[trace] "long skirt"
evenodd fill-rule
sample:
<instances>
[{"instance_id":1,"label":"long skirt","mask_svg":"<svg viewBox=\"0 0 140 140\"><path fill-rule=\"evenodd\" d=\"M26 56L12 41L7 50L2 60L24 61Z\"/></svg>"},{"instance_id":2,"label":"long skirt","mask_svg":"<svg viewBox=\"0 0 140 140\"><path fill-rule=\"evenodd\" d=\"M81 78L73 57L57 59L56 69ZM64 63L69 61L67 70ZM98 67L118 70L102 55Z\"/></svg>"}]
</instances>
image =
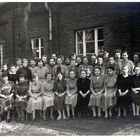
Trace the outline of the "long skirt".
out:
<instances>
[{"instance_id":1,"label":"long skirt","mask_svg":"<svg viewBox=\"0 0 140 140\"><path fill-rule=\"evenodd\" d=\"M88 107L89 106L99 107L102 108L102 100L103 94L96 95L92 94L91 94L89 103Z\"/></svg>"},{"instance_id":2,"label":"long skirt","mask_svg":"<svg viewBox=\"0 0 140 140\"><path fill-rule=\"evenodd\" d=\"M43 111L44 111L49 107L55 106L54 105L54 95L48 96L43 95L42 97L43 103Z\"/></svg>"},{"instance_id":3,"label":"long skirt","mask_svg":"<svg viewBox=\"0 0 140 140\"><path fill-rule=\"evenodd\" d=\"M128 109L131 104L132 100L131 101L130 93L125 94L127 95L122 96L121 97L117 91L117 107Z\"/></svg>"},{"instance_id":4,"label":"long skirt","mask_svg":"<svg viewBox=\"0 0 140 140\"><path fill-rule=\"evenodd\" d=\"M40 96L36 99L35 99L31 97L30 97L28 102L27 105L27 112L30 113L34 112L36 110L42 110L43 108L43 101L41 96Z\"/></svg>"},{"instance_id":5,"label":"long skirt","mask_svg":"<svg viewBox=\"0 0 140 140\"><path fill-rule=\"evenodd\" d=\"M15 101L15 105L13 106L18 107L20 107L25 110L27 109L27 105L28 99L27 98L20 100L16 98Z\"/></svg>"},{"instance_id":6,"label":"long skirt","mask_svg":"<svg viewBox=\"0 0 140 140\"><path fill-rule=\"evenodd\" d=\"M116 96L113 95L114 90L113 92L113 90L109 90L108 89L107 94L106 96L103 96L102 105L103 103L103 109L109 109L107 108L112 107L116 105Z\"/></svg>"},{"instance_id":7,"label":"long skirt","mask_svg":"<svg viewBox=\"0 0 140 140\"><path fill-rule=\"evenodd\" d=\"M135 94L134 92L131 92L130 95L132 99L132 103L133 103L140 106L140 90L139 93Z\"/></svg>"},{"instance_id":8,"label":"long skirt","mask_svg":"<svg viewBox=\"0 0 140 140\"><path fill-rule=\"evenodd\" d=\"M65 95L61 97L60 97L56 95L55 94L54 103L54 107L57 109L61 110L65 109Z\"/></svg>"},{"instance_id":9,"label":"long skirt","mask_svg":"<svg viewBox=\"0 0 140 140\"><path fill-rule=\"evenodd\" d=\"M77 101L77 94L74 94L70 97L66 96L65 103L65 104L70 105L72 105L72 107L76 107Z\"/></svg>"}]
</instances>

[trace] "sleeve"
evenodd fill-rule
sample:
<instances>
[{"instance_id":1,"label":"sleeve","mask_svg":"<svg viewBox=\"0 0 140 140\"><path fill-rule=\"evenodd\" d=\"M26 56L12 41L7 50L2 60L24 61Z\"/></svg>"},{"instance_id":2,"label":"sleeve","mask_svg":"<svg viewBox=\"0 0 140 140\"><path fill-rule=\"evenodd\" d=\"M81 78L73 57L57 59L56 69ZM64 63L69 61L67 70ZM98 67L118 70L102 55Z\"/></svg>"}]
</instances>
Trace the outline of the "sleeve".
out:
<instances>
[{"instance_id":1,"label":"sleeve","mask_svg":"<svg viewBox=\"0 0 140 140\"><path fill-rule=\"evenodd\" d=\"M92 83L93 78L91 78L90 83L90 90L93 94L94 93L93 86L93 81Z\"/></svg>"},{"instance_id":2,"label":"sleeve","mask_svg":"<svg viewBox=\"0 0 140 140\"><path fill-rule=\"evenodd\" d=\"M120 80L121 82L120 78L120 75L118 75L116 85L117 83L117 88L120 89L121 89L121 85L120 87L121 83Z\"/></svg>"},{"instance_id":3,"label":"sleeve","mask_svg":"<svg viewBox=\"0 0 140 140\"><path fill-rule=\"evenodd\" d=\"M66 83L66 91L68 95L70 93L69 86L69 80L67 78Z\"/></svg>"}]
</instances>

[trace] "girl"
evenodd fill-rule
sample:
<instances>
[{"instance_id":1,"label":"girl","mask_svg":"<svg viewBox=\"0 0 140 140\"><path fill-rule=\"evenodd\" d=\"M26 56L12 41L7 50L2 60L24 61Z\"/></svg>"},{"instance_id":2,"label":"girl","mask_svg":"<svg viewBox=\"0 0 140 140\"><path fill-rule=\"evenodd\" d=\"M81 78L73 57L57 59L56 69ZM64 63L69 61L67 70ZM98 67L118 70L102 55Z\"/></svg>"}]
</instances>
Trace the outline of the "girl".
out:
<instances>
[{"instance_id":1,"label":"girl","mask_svg":"<svg viewBox=\"0 0 140 140\"><path fill-rule=\"evenodd\" d=\"M15 65L11 65L10 70L8 74L8 80L11 81L13 81L16 85L17 80L16 73L16 69Z\"/></svg>"},{"instance_id":2,"label":"girl","mask_svg":"<svg viewBox=\"0 0 140 140\"><path fill-rule=\"evenodd\" d=\"M130 97L131 83L131 76L127 73L129 73L129 69L128 66L123 66L122 69L122 74L120 75L118 75L117 82L117 86L118 90L117 94L118 98L117 100L118 112L118 117L122 116L121 115L121 109L122 109L124 117L126 117L126 111L128 111L130 103L131 103Z\"/></svg>"},{"instance_id":3,"label":"girl","mask_svg":"<svg viewBox=\"0 0 140 140\"><path fill-rule=\"evenodd\" d=\"M91 79L90 86L91 94L90 98L89 105L90 106L92 107L93 115L93 117L96 117L96 108L97 106L98 116L99 117L101 117L101 112L102 102L102 98L104 91L104 77L105 76L101 75L101 69L99 67L95 67L95 74Z\"/></svg>"},{"instance_id":4,"label":"girl","mask_svg":"<svg viewBox=\"0 0 140 140\"><path fill-rule=\"evenodd\" d=\"M19 121L24 121L25 119L25 112L27 107L28 97L28 91L29 87L27 82L25 82L25 78L24 75L20 75L19 80L19 82L16 86L15 93L16 97L15 101L15 105L17 113L18 113Z\"/></svg>"},{"instance_id":5,"label":"girl","mask_svg":"<svg viewBox=\"0 0 140 140\"><path fill-rule=\"evenodd\" d=\"M49 107L50 109L51 113L50 111L50 116L53 121L54 117L53 119L53 114L54 100L54 90L53 92L54 86L54 80L52 80L52 74L51 73L47 73L47 77L45 78L48 78L44 81L43 86L43 93L42 97L43 101L43 119L46 120L46 111Z\"/></svg>"},{"instance_id":6,"label":"girl","mask_svg":"<svg viewBox=\"0 0 140 140\"><path fill-rule=\"evenodd\" d=\"M90 96L90 78L89 80L86 76L86 71L82 70L80 74L81 79L80 77L77 81L77 89L78 95L77 100L77 104L76 108L77 108L78 115L83 116L85 116L85 112L87 116L88 107Z\"/></svg>"},{"instance_id":7,"label":"girl","mask_svg":"<svg viewBox=\"0 0 140 140\"><path fill-rule=\"evenodd\" d=\"M116 84L117 80L117 75L115 74L114 73L115 68L110 66L111 67L107 67L107 75L105 79L105 92L103 98L104 96L104 107L103 107L105 110L105 118L108 118L108 109L109 111L109 116L112 117L112 108L116 103L116 94L117 88Z\"/></svg>"},{"instance_id":8,"label":"girl","mask_svg":"<svg viewBox=\"0 0 140 140\"><path fill-rule=\"evenodd\" d=\"M42 110L43 105L42 96L42 86L40 80L39 82L38 74L34 74L33 78L33 82L30 83L29 88L29 96L30 96L27 106L27 111L28 113L32 113L32 122L35 118L35 111L38 110L39 110L41 118L42 116L41 112Z\"/></svg>"},{"instance_id":9,"label":"girl","mask_svg":"<svg viewBox=\"0 0 140 140\"><path fill-rule=\"evenodd\" d=\"M14 88L14 83L10 81L8 81L8 76L5 72L4 74L2 74L3 81L0 91L1 89L0 94L0 98L1 96L0 101L3 107L3 112L7 112L7 119L9 122L10 118L11 111L13 107L13 102Z\"/></svg>"},{"instance_id":10,"label":"girl","mask_svg":"<svg viewBox=\"0 0 140 140\"><path fill-rule=\"evenodd\" d=\"M65 101L66 87L66 81L65 81L63 76L62 73L58 73L57 76L56 80L55 78L54 89L55 96L54 101L54 105L57 111L59 116L58 116L57 120L61 120L63 116L64 121L66 119L65 110Z\"/></svg>"},{"instance_id":11,"label":"girl","mask_svg":"<svg viewBox=\"0 0 140 140\"><path fill-rule=\"evenodd\" d=\"M132 90L131 94L132 100L132 106L133 112L133 116L139 116L139 111L140 107L139 109L140 103L140 67L138 66L137 65L134 69L135 75L132 76L132 82L131 80Z\"/></svg>"},{"instance_id":12,"label":"girl","mask_svg":"<svg viewBox=\"0 0 140 140\"><path fill-rule=\"evenodd\" d=\"M77 78L75 78L75 72L71 70L69 73L69 77L71 78L67 79L66 85L67 89L66 92L67 90L66 100L65 101L67 113L68 119L70 116L70 108L72 111L72 117L75 118L75 109L77 101L77 85L76 87L77 83Z\"/></svg>"}]
</instances>

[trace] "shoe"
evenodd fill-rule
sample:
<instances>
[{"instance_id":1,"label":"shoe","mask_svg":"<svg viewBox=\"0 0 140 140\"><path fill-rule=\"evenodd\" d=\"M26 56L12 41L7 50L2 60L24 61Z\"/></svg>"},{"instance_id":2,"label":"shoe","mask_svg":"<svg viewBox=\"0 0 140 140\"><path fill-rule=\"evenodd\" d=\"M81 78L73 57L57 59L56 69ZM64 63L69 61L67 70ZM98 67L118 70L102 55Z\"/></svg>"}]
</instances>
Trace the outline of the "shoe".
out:
<instances>
[{"instance_id":1,"label":"shoe","mask_svg":"<svg viewBox=\"0 0 140 140\"><path fill-rule=\"evenodd\" d=\"M66 120L66 116L63 116L63 120Z\"/></svg>"},{"instance_id":2,"label":"shoe","mask_svg":"<svg viewBox=\"0 0 140 140\"><path fill-rule=\"evenodd\" d=\"M58 116L57 120L61 120L63 118L60 116Z\"/></svg>"}]
</instances>

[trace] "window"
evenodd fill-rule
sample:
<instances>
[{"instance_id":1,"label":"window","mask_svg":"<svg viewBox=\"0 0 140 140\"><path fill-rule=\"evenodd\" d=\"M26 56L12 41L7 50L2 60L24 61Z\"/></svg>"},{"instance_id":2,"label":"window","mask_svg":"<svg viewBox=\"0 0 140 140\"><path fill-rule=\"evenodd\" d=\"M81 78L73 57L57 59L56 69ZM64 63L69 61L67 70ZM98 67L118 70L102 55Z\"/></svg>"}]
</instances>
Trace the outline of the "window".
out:
<instances>
[{"instance_id":1,"label":"window","mask_svg":"<svg viewBox=\"0 0 140 140\"><path fill-rule=\"evenodd\" d=\"M98 53L100 53L104 51L104 47L103 34L103 28L101 27L97 27L99 28L92 28L84 30L77 31L76 34L76 54L79 55L83 55L85 56L89 54L96 53L98 56Z\"/></svg>"},{"instance_id":2,"label":"window","mask_svg":"<svg viewBox=\"0 0 140 140\"><path fill-rule=\"evenodd\" d=\"M35 58L41 58L44 53L44 38L42 37L38 37L40 38L35 38L31 39L31 44L33 53Z\"/></svg>"}]
</instances>

